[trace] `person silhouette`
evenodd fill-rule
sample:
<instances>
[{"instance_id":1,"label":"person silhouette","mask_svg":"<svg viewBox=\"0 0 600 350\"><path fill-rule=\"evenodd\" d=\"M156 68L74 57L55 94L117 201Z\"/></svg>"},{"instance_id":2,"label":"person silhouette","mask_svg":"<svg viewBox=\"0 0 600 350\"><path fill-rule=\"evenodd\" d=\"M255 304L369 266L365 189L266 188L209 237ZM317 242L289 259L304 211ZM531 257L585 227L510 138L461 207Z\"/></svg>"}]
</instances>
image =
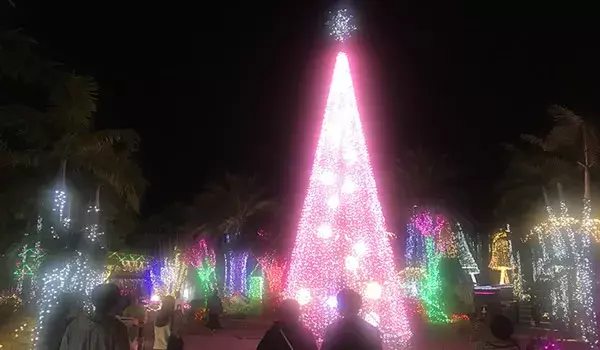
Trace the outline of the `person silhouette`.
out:
<instances>
[{"instance_id":1,"label":"person silhouette","mask_svg":"<svg viewBox=\"0 0 600 350\"><path fill-rule=\"evenodd\" d=\"M287 299L282 301L278 309L278 320L265 334L258 345L257 350L317 350L318 348L315 338L311 331L300 322L300 315L301 317L300 307L297 301L291 299Z\"/></svg>"},{"instance_id":2,"label":"person silhouette","mask_svg":"<svg viewBox=\"0 0 600 350\"><path fill-rule=\"evenodd\" d=\"M353 290L349 289L343 289L338 293L337 298L338 310L341 318L333 323L327 328L321 348L321 350L382 350L383 346L381 336L379 330L361 318L359 314L362 304L362 298L360 294Z\"/></svg>"}]
</instances>

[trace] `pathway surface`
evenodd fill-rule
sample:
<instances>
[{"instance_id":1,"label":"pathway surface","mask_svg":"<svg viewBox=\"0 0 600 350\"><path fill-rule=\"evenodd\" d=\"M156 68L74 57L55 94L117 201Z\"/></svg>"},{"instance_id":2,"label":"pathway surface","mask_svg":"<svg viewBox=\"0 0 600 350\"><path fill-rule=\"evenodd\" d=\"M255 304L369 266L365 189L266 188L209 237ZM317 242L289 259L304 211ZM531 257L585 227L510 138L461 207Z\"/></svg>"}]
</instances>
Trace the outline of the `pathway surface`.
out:
<instances>
[{"instance_id":1,"label":"pathway surface","mask_svg":"<svg viewBox=\"0 0 600 350\"><path fill-rule=\"evenodd\" d=\"M255 350L266 329L270 326L271 321L264 319L250 319L246 320L232 319L225 319L223 322L224 329L212 332L200 325L191 325L187 330L187 334L184 338L184 350ZM433 350L476 350L476 344L465 339L449 339L445 336L441 339L432 340L436 336L432 334L421 338L419 344L410 348L412 350L430 349ZM584 344L579 344L570 342L561 344L561 350L577 350L590 349ZM152 345L151 340L147 338L146 347L147 350L152 350ZM525 349L526 340L523 339L521 348ZM434 331L436 334L441 332Z\"/></svg>"}]
</instances>

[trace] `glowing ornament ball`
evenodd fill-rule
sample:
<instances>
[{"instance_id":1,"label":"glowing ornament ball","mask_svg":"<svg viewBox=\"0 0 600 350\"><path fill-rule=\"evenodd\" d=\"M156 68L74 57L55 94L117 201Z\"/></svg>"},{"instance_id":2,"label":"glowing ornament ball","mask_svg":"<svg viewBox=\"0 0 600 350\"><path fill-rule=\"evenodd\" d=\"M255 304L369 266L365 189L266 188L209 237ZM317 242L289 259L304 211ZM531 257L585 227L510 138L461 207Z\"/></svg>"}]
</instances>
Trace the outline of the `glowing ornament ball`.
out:
<instances>
[{"instance_id":1,"label":"glowing ornament ball","mask_svg":"<svg viewBox=\"0 0 600 350\"><path fill-rule=\"evenodd\" d=\"M370 164L353 87L347 54L341 52L337 55L330 91L307 194L301 216L294 249L292 255L288 283L284 293L285 297L295 298L303 308L304 322L320 337L325 328L338 318L335 296L344 287L353 289L363 295L362 318L380 329L385 341L391 343L401 343L410 339L411 333L403 302L403 296L394 271L394 258L377 193L376 185Z\"/></svg>"}]
</instances>

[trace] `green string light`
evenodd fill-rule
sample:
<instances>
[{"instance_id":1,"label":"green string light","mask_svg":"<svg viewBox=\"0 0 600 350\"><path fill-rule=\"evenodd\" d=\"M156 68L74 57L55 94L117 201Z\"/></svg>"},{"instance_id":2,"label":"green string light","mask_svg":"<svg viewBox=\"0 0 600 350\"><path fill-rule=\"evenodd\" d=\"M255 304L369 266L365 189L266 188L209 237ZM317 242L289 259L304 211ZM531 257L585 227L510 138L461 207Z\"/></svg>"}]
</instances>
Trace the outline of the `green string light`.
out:
<instances>
[{"instance_id":1,"label":"green string light","mask_svg":"<svg viewBox=\"0 0 600 350\"><path fill-rule=\"evenodd\" d=\"M441 300L442 290L440 271L441 254L436 251L435 243L433 237L426 237L426 264L427 266L425 276L421 281L420 292L421 299L425 307L430 322L435 323L447 323L450 321L444 310L444 306Z\"/></svg>"}]
</instances>

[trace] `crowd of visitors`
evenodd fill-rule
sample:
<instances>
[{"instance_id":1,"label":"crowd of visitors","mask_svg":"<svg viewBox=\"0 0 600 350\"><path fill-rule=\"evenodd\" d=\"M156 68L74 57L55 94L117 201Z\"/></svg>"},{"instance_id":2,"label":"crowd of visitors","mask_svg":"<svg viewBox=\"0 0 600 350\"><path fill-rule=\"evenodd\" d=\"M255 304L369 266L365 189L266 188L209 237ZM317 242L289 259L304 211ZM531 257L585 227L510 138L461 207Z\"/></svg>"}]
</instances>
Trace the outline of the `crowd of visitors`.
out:
<instances>
[{"instance_id":1,"label":"crowd of visitors","mask_svg":"<svg viewBox=\"0 0 600 350\"><path fill-rule=\"evenodd\" d=\"M143 334L142 330L148 319L146 309L137 298L132 298L128 306L122 311L120 290L113 284L101 284L94 289L91 296L95 312L90 316L83 312L81 301L69 294L59 296L57 311L53 315L53 319L42 338L46 342L41 346L46 350L143 350ZM320 350L383 350L383 343L380 331L358 315L363 303L360 294L350 289L344 289L337 294L337 302L340 318L327 327ZM260 341L257 350L315 350L319 349L315 335L301 323L301 308L297 301L288 299L281 302L278 309L277 320L266 332ZM161 307L153 317L153 350L183 350L182 332L184 320L182 311L183 304L178 294L162 298ZM519 345L512 338L514 329L510 320L504 316L498 315L492 318L491 322L480 322L481 327L476 327L476 333L487 334L481 338L476 349L481 350L495 349L520 350ZM224 307L216 290L207 300L208 320L206 326L213 331L222 327L219 319ZM129 320L134 322L128 326L122 320Z\"/></svg>"}]
</instances>

